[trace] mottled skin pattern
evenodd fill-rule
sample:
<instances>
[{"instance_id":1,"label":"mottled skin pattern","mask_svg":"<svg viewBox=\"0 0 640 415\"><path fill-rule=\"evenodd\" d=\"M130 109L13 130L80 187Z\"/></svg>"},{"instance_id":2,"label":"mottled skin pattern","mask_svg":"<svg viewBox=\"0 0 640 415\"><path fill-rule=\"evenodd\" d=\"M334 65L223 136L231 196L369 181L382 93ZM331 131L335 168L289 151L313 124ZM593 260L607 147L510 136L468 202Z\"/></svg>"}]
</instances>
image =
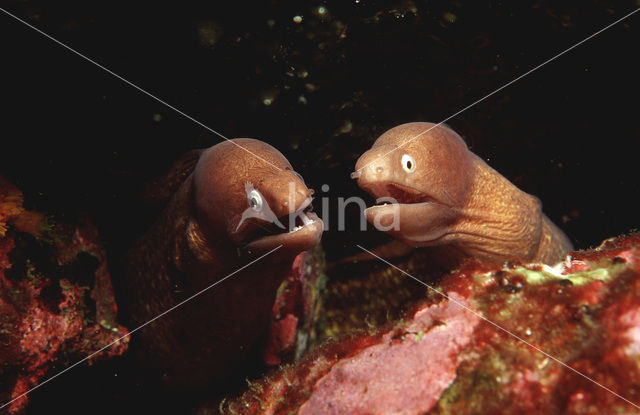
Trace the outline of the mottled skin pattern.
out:
<instances>
[{"instance_id":1,"label":"mottled skin pattern","mask_svg":"<svg viewBox=\"0 0 640 415\"><path fill-rule=\"evenodd\" d=\"M539 199L520 190L469 150L460 136L446 126L420 122L415 122L394 127L378 138L372 147L358 159L353 177L357 179L359 186L377 198L392 197L400 204L369 207L365 212L368 221L389 227L393 222L394 212L398 212L398 228L387 232L409 246L434 246L445 247L461 257L472 257L498 262L514 259L555 264L573 247L565 234L543 214Z\"/></svg>"},{"instance_id":2,"label":"mottled skin pattern","mask_svg":"<svg viewBox=\"0 0 640 415\"><path fill-rule=\"evenodd\" d=\"M159 219L128 255L129 291L134 299L131 306L134 324L144 323L200 290L221 279L263 254L281 245L279 249L145 327L135 340L147 365L169 381L185 385L195 385L219 380L239 365L266 330L278 286L289 270L296 255L316 245L322 233L322 222L312 213L306 213L313 222L295 231L272 229L261 231L269 223L253 218L245 221L238 227L242 214L249 206L246 188L247 182L259 190L273 212L286 225L288 221L282 218L309 205L311 192L281 153L266 143L250 139L234 139L236 143L276 166L271 165L229 142L224 142L198 153L191 153L198 163L178 162L179 169L188 166L185 173L172 172L171 177L185 178ZM289 186L294 190L290 197Z\"/></svg>"}]
</instances>

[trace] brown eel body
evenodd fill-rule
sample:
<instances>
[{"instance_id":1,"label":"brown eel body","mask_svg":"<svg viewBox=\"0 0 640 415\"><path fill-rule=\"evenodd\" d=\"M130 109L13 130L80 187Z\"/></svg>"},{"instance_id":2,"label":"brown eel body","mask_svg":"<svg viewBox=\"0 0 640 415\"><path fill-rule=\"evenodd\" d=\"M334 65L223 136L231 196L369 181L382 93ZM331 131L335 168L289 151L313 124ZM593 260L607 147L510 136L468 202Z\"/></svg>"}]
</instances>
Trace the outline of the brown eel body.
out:
<instances>
[{"instance_id":1,"label":"brown eel body","mask_svg":"<svg viewBox=\"0 0 640 415\"><path fill-rule=\"evenodd\" d=\"M459 257L472 257L501 263L513 259L551 264L561 260L573 247L565 234L544 215L539 199L520 190L469 150L460 136L446 126L420 122L413 122L392 128L379 137L370 149L358 159L352 178L356 178L359 186L385 204L370 207L365 210L366 219L378 228L384 230L403 243L412 247L425 246L437 247L440 252L448 251Z\"/></svg>"},{"instance_id":2,"label":"brown eel body","mask_svg":"<svg viewBox=\"0 0 640 415\"><path fill-rule=\"evenodd\" d=\"M193 160L178 162L180 171L172 173L181 183L169 201L160 218L127 255L128 278L133 322L137 325L144 324L197 292L235 272L228 278L144 327L135 340L147 366L169 381L185 385L192 385L219 381L240 365L266 330L278 286L290 270L295 256L319 243L323 223L310 209L311 191L282 154L266 143L251 138L223 142L203 151L190 153ZM274 249L272 253L239 271L243 266Z\"/></svg>"}]
</instances>

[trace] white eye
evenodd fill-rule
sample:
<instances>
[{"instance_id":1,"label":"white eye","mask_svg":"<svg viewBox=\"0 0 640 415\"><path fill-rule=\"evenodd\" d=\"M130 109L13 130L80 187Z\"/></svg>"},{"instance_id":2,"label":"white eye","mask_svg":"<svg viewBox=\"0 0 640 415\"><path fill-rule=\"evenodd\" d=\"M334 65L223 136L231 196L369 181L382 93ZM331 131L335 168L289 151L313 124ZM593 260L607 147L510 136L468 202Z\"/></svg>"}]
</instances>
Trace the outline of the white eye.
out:
<instances>
[{"instance_id":1,"label":"white eye","mask_svg":"<svg viewBox=\"0 0 640 415\"><path fill-rule=\"evenodd\" d=\"M263 207L263 200L261 195L257 190L253 189L248 193L247 198L250 208L257 212L261 211Z\"/></svg>"},{"instance_id":2,"label":"white eye","mask_svg":"<svg viewBox=\"0 0 640 415\"><path fill-rule=\"evenodd\" d=\"M416 167L416 163L413 157L408 154L404 154L401 159L401 163L403 168L407 173L411 173L415 171Z\"/></svg>"}]
</instances>

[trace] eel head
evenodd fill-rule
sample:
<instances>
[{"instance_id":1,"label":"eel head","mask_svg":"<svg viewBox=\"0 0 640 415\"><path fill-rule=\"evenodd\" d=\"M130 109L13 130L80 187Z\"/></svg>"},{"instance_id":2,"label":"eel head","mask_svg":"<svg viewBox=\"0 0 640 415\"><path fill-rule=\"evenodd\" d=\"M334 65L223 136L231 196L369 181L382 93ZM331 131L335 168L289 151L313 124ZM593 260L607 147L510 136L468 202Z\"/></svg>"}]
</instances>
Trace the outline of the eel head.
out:
<instances>
[{"instance_id":1,"label":"eel head","mask_svg":"<svg viewBox=\"0 0 640 415\"><path fill-rule=\"evenodd\" d=\"M459 219L472 188L471 172L472 164L469 152L463 140L449 128L433 124L416 122L398 126L389 130L377 139L373 146L358 159L352 178L356 179L360 187L376 198L377 205L367 208L365 214L367 220L377 228L386 231L401 241L412 246L424 246L445 243Z\"/></svg>"},{"instance_id":2,"label":"eel head","mask_svg":"<svg viewBox=\"0 0 640 415\"><path fill-rule=\"evenodd\" d=\"M244 251L262 253L281 245L285 251L295 255L314 246L319 242L323 228L323 221L312 211L311 198L313 191L307 187L300 175L295 172L289 162L278 150L266 143L252 139L236 139L218 144L205 151L198 162L194 171L195 213L198 223L205 231L207 240L212 244L220 243L231 244Z\"/></svg>"}]
</instances>

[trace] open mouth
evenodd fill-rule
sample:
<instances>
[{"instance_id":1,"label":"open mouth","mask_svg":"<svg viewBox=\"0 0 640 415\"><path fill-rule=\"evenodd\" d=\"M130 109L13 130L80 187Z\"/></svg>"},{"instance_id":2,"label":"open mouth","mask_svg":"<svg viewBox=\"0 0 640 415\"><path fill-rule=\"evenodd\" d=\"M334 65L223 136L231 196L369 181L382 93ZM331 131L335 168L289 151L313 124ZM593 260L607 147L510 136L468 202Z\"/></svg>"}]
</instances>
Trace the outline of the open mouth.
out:
<instances>
[{"instance_id":1,"label":"open mouth","mask_svg":"<svg viewBox=\"0 0 640 415\"><path fill-rule=\"evenodd\" d=\"M391 204L403 204L426 203L439 203L436 199L427 194L412 188L398 184L392 183L374 183L365 188L370 194L377 198L373 206L383 206Z\"/></svg>"},{"instance_id":2,"label":"open mouth","mask_svg":"<svg viewBox=\"0 0 640 415\"><path fill-rule=\"evenodd\" d=\"M318 218L316 214L312 212L313 208L311 204L309 203L302 209L292 213L279 217L277 221L270 223L258 220L254 221L256 228L248 233L243 240L243 244L249 243L263 237L282 234L292 234L302 229L306 226L313 224Z\"/></svg>"}]
</instances>

